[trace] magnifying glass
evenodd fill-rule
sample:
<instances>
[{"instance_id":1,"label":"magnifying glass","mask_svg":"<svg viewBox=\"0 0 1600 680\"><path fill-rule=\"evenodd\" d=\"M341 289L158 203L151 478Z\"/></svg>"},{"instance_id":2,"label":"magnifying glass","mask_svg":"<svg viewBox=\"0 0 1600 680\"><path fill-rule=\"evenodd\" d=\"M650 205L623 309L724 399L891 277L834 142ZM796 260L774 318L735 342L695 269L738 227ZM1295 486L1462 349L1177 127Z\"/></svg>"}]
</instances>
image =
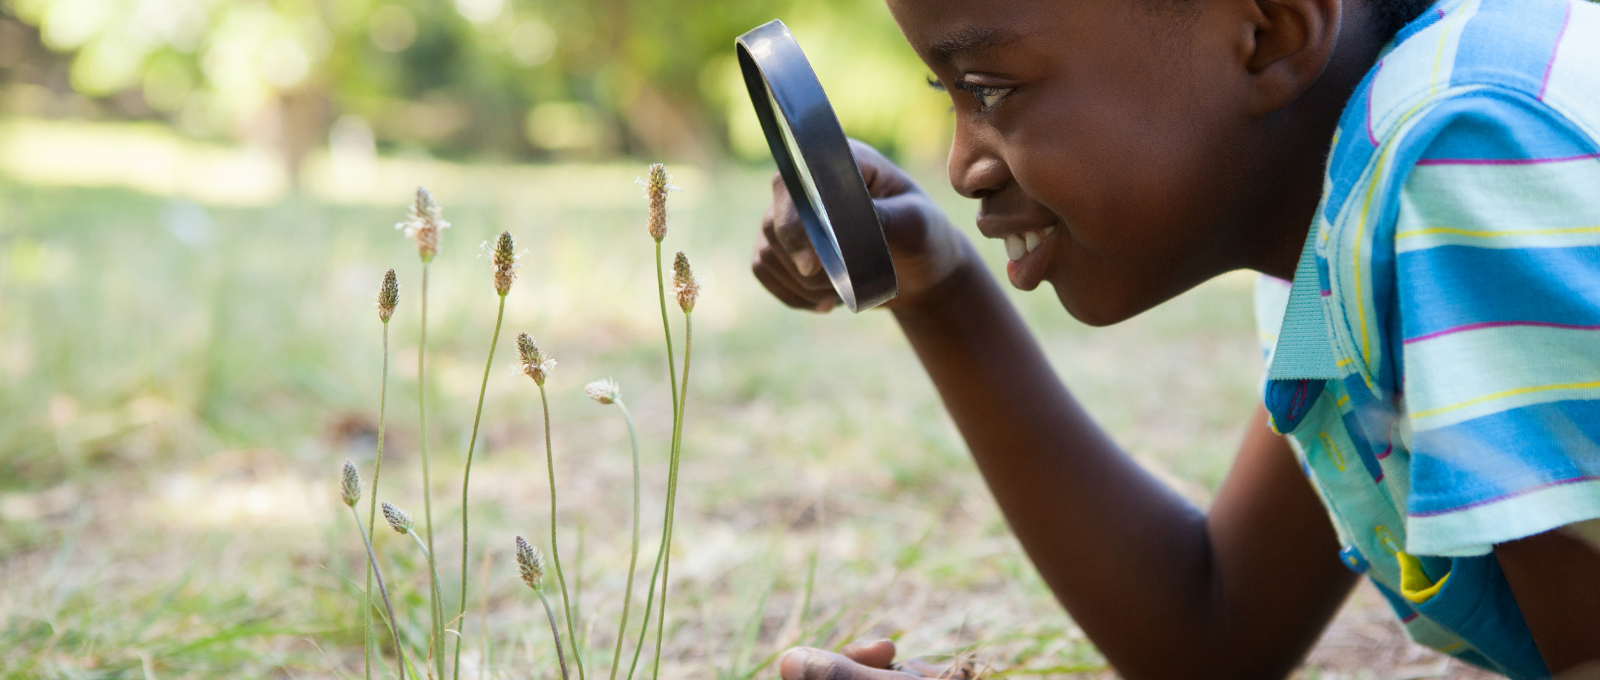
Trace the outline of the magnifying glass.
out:
<instances>
[{"instance_id":1,"label":"magnifying glass","mask_svg":"<svg viewBox=\"0 0 1600 680\"><path fill-rule=\"evenodd\" d=\"M743 77L772 154L826 274L845 305L855 313L894 299L898 289L889 249L866 186L841 127L817 77L788 28L777 19L739 36L736 46Z\"/></svg>"}]
</instances>

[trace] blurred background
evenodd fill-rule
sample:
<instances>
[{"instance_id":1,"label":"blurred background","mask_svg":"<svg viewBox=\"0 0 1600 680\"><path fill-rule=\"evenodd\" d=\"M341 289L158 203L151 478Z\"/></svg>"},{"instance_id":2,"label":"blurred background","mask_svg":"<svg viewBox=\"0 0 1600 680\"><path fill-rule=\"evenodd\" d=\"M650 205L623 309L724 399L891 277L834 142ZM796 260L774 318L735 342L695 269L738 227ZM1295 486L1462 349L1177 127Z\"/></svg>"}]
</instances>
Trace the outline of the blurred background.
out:
<instances>
[{"instance_id":1,"label":"blurred background","mask_svg":"<svg viewBox=\"0 0 1600 680\"><path fill-rule=\"evenodd\" d=\"M581 395L585 382L614 376L638 419L645 469L645 546L658 542L670 413L644 201L634 181L651 161L667 161L675 177L667 251L686 250L708 282L699 304L663 678L775 678L770 662L786 646L891 636L910 654L965 656L997 676L1110 677L1102 659L1062 612L1016 546L921 370L886 313L808 315L782 309L747 272L772 167L736 72L733 37L781 16L808 52L849 134L879 146L917 175L1000 271L1004 251L971 229L974 206L951 193L941 171L953 120L879 0L550 0L0 0L0 678L361 677L361 544L336 498L339 463L350 457L371 483L384 353L373 303L384 269L399 271L402 301L390 331L386 467L378 496L423 517L417 372L419 267L414 246L394 230L418 184L433 190L450 222L430 285L428 380L434 516L446 593L460 576L460 477L496 299L477 245L508 229L527 251L492 366L472 485L472 548L462 670L468 678L556 678L550 639L510 556L515 534L547 545L548 507L537 391L509 372L514 334L530 331L560 362L549 384L568 576L581 583L580 631L593 668L608 661L626 571L631 472L622 422ZM1233 274L1114 329L1089 329L1068 318L1049 293L1012 294L1064 378L1140 461L1203 506L1223 477L1260 377L1247 274ZM1302 677L1438 677L1467 671L1406 643L1376 594L1361 590L1301 673ZM427 570L406 538L380 531L376 542L408 641L425 639Z\"/></svg>"}]
</instances>

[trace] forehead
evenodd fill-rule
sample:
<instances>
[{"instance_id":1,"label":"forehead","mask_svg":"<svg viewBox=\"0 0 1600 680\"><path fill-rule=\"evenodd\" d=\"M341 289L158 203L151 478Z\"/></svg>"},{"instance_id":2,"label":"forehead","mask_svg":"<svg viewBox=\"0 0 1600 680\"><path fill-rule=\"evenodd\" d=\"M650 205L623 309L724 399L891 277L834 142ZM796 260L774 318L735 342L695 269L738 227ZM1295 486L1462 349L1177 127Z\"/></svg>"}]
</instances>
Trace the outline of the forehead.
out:
<instances>
[{"instance_id":1,"label":"forehead","mask_svg":"<svg viewBox=\"0 0 1600 680\"><path fill-rule=\"evenodd\" d=\"M1049 31L1076 2L1053 2L1046 0L888 0L889 8L911 45L930 63L945 63L963 54L999 49L1023 41L1032 36Z\"/></svg>"}]
</instances>

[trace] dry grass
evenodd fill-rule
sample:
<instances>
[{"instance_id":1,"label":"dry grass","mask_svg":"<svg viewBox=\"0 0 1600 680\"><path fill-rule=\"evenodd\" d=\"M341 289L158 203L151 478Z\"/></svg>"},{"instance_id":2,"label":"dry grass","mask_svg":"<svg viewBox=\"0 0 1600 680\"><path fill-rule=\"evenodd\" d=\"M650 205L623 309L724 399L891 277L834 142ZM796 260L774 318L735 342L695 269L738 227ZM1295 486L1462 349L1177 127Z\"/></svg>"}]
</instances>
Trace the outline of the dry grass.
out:
<instances>
[{"instance_id":1,"label":"dry grass","mask_svg":"<svg viewBox=\"0 0 1600 680\"><path fill-rule=\"evenodd\" d=\"M372 308L372 285L390 265L401 272L402 303L393 323L390 428L380 500L421 508L415 413L416 254L390 228L397 212L294 201L264 209L210 209L122 192L0 186L0 648L0 675L8 677L351 677L361 674L360 542L337 508L337 466L348 455L369 471L376 417L379 325ZM697 306L695 378L689 397L664 678L773 677L768 661L787 644L837 645L852 637L891 636L912 654L963 655L1017 677L1104 677L1103 661L1056 605L1012 540L931 388L886 314L809 316L783 310L748 277L746 259L767 184L760 172L682 173L668 249L690 251L709 283ZM549 381L570 585L581 576L582 639L592 668L608 658L627 559L631 477L626 431L619 417L583 398L584 383L613 375L638 420L646 474L644 546L658 539L670 418L643 204L629 201L556 205L491 193L440 196L454 224L434 265L429 334L436 540L446 583L454 580L459 473L495 297L475 245L506 228L531 250L508 301L503 341L528 330L561 362ZM1063 376L1124 444L1200 503L1222 478L1259 377L1245 277L1225 277L1128 324L1096 331L1070 321L1047 292L1017 297ZM537 397L531 385L499 370L492 376L473 481L473 549L488 548L487 592L475 565L465 631L463 678L555 678L554 653L541 609L516 576L512 535L539 535L547 513ZM1304 677L1387 677L1431 663L1383 623L1382 604L1363 594L1324 640ZM380 531L377 543L409 636L426 635L426 566L404 536ZM960 222L972 209L949 200Z\"/></svg>"}]
</instances>

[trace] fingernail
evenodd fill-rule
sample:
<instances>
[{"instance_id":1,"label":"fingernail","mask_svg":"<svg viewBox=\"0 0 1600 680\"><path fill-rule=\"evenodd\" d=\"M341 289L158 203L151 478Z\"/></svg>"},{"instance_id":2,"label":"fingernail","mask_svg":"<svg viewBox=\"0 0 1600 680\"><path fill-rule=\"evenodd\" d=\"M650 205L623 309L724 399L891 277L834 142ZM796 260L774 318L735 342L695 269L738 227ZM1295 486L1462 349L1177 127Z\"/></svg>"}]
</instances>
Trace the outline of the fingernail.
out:
<instances>
[{"instance_id":1,"label":"fingernail","mask_svg":"<svg viewBox=\"0 0 1600 680\"><path fill-rule=\"evenodd\" d=\"M793 259L799 272L804 276L810 276L816 273L819 263L815 254L808 250L804 250L793 255Z\"/></svg>"}]
</instances>

